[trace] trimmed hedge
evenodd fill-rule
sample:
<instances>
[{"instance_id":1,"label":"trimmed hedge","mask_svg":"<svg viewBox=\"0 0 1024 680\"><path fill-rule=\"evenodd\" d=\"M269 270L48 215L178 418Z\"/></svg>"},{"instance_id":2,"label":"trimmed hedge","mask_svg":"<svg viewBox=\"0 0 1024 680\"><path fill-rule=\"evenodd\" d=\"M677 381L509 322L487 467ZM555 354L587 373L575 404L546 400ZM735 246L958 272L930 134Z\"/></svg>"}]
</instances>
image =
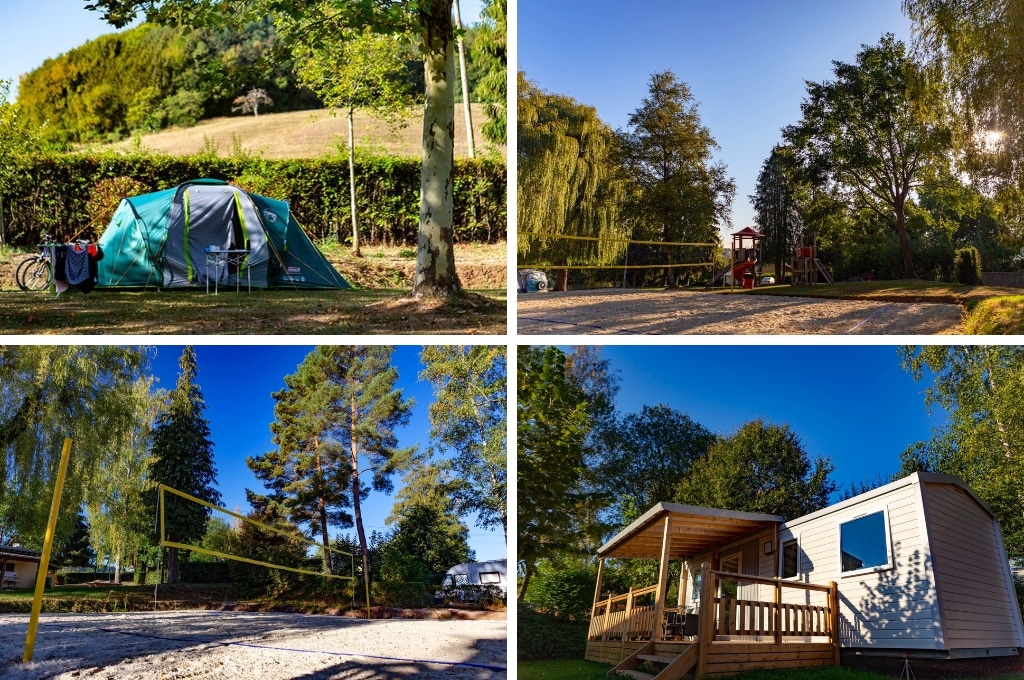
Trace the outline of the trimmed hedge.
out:
<instances>
[{"instance_id":1,"label":"trimmed hedge","mask_svg":"<svg viewBox=\"0 0 1024 680\"><path fill-rule=\"evenodd\" d=\"M2 206L8 244L27 248L39 242L40 232L48 232L62 242L89 232L93 217L89 213L90 200L116 177L137 182L154 191L169 188L188 180L205 177L220 178L269 197L289 201L294 216L312 239L351 239L347 160L326 158L274 160L251 157L220 158L207 154L187 156L105 154L52 154L37 156L25 169L21 190L3 199ZM357 158L356 177L361 244L411 245L417 243L420 171L419 159L383 157ZM494 243L505 239L507 226L506 169L504 162L485 159L455 160L454 201L455 241Z\"/></svg>"}]
</instances>

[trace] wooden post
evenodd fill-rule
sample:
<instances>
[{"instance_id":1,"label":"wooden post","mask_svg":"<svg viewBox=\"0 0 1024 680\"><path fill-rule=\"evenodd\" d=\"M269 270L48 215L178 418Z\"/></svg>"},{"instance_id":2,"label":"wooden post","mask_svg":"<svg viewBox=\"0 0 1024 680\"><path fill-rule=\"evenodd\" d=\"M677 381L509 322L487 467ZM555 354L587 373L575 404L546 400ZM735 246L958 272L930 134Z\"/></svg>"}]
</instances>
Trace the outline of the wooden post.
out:
<instances>
[{"instance_id":1,"label":"wooden post","mask_svg":"<svg viewBox=\"0 0 1024 680\"><path fill-rule=\"evenodd\" d=\"M592 619L596 609L597 604L600 600L600 594L603 578L603 571L605 562L605 558L601 557L599 561L595 591L592 608Z\"/></svg>"},{"instance_id":2,"label":"wooden post","mask_svg":"<svg viewBox=\"0 0 1024 680\"><path fill-rule=\"evenodd\" d=\"M677 607L681 610L681 614L685 610L686 598L686 589L688 581L688 562L684 561L681 565L681 569L677 595Z\"/></svg>"},{"instance_id":3,"label":"wooden post","mask_svg":"<svg viewBox=\"0 0 1024 680\"><path fill-rule=\"evenodd\" d=\"M664 522L663 539L659 569L658 588L655 595L654 619L652 625L651 640L657 639L658 635L657 631L661 625L665 610L665 601L667 597L668 572L671 536L671 515L666 515Z\"/></svg>"},{"instance_id":4,"label":"wooden post","mask_svg":"<svg viewBox=\"0 0 1024 680\"><path fill-rule=\"evenodd\" d=\"M830 641L833 646L833 662L837 668L840 664L840 647L838 617L839 610L838 589L836 582L832 581L829 584L828 598L829 604L829 613Z\"/></svg>"},{"instance_id":5,"label":"wooden post","mask_svg":"<svg viewBox=\"0 0 1024 680\"><path fill-rule=\"evenodd\" d=\"M714 636L716 608L715 600L716 584L716 577L712 572L711 562L704 562L702 566L702 586L700 602L698 644L698 662L696 674L696 680L703 680L706 674L707 660L707 653Z\"/></svg>"},{"instance_id":6,"label":"wooden post","mask_svg":"<svg viewBox=\"0 0 1024 680\"><path fill-rule=\"evenodd\" d=\"M780 579L776 579L774 590L774 601L775 605L774 618L774 643L777 645L781 644L782 623L781 608L781 590L782 588Z\"/></svg>"},{"instance_id":7,"label":"wooden post","mask_svg":"<svg viewBox=\"0 0 1024 680\"><path fill-rule=\"evenodd\" d=\"M623 621L621 636L620 656L619 661L623 660L627 656L625 653L625 644L629 635L633 602L633 589L631 586L628 593L625 614Z\"/></svg>"}]
</instances>

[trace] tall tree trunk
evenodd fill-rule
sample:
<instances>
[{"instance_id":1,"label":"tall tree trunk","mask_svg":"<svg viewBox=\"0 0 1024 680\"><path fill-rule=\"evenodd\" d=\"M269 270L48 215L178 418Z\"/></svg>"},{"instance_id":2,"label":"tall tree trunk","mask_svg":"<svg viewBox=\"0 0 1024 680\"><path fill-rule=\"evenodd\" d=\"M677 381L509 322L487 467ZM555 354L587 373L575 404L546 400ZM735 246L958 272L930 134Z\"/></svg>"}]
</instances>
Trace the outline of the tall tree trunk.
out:
<instances>
[{"instance_id":1,"label":"tall tree trunk","mask_svg":"<svg viewBox=\"0 0 1024 680\"><path fill-rule=\"evenodd\" d=\"M359 237L358 231L354 161L354 107L348 107L348 135L349 157L350 203L352 231L352 254L358 257L361 256Z\"/></svg>"},{"instance_id":2,"label":"tall tree trunk","mask_svg":"<svg viewBox=\"0 0 1024 680\"><path fill-rule=\"evenodd\" d=\"M905 278L917 278L913 263L906 223L905 204L904 200L898 200L895 205L896 217L896 229L898 234Z\"/></svg>"},{"instance_id":3,"label":"tall tree trunk","mask_svg":"<svg viewBox=\"0 0 1024 680\"><path fill-rule=\"evenodd\" d=\"M463 106L469 157L474 159L475 153L474 132L472 123L471 102L466 64L464 41L461 35L457 40L463 98ZM453 0L453 5L456 27L461 31L462 27L459 0Z\"/></svg>"},{"instance_id":4,"label":"tall tree trunk","mask_svg":"<svg viewBox=\"0 0 1024 680\"><path fill-rule=\"evenodd\" d=\"M452 0L425 0L421 3L420 24L422 29L426 88L426 102L424 112L420 213L416 271L412 292L414 296L451 295L462 291L455 269L453 243L454 90L453 85L454 68L453 29L451 18Z\"/></svg>"},{"instance_id":5,"label":"tall tree trunk","mask_svg":"<svg viewBox=\"0 0 1024 680\"><path fill-rule=\"evenodd\" d=\"M330 544L328 528L328 523L326 503L321 494L317 500L322 542L324 549L324 562L325 570L328 575L332 575L331 554L329 550ZM322 481L323 477L322 463L318 443L317 445L316 464L318 476Z\"/></svg>"},{"instance_id":6,"label":"tall tree trunk","mask_svg":"<svg viewBox=\"0 0 1024 680\"><path fill-rule=\"evenodd\" d=\"M527 563L524 567L524 576L517 594L517 600L522 601L525 597L534 570L531 564Z\"/></svg>"},{"instance_id":7,"label":"tall tree trunk","mask_svg":"<svg viewBox=\"0 0 1024 680\"><path fill-rule=\"evenodd\" d=\"M556 280L554 288L555 291L567 291L568 268L556 269Z\"/></svg>"},{"instance_id":8,"label":"tall tree trunk","mask_svg":"<svg viewBox=\"0 0 1024 680\"><path fill-rule=\"evenodd\" d=\"M114 584L121 584L121 558L118 554L115 559Z\"/></svg>"},{"instance_id":9,"label":"tall tree trunk","mask_svg":"<svg viewBox=\"0 0 1024 680\"><path fill-rule=\"evenodd\" d=\"M358 447L356 435L356 413L355 398L351 397L350 402L351 468L352 472L353 500L353 512L360 548L363 571L363 577L365 592L369 592L370 577L368 559L368 547L362 520L361 511L358 454ZM367 602L367 607L371 603Z\"/></svg>"}]
</instances>

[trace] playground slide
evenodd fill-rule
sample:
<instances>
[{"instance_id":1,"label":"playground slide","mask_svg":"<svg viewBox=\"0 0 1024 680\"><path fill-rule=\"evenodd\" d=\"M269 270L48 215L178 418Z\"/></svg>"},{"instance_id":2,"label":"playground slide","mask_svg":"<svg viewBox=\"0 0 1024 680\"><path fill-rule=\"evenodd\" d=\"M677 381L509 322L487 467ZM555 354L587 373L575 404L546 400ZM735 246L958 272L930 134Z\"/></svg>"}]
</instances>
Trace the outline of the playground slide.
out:
<instances>
[{"instance_id":1,"label":"playground slide","mask_svg":"<svg viewBox=\"0 0 1024 680\"><path fill-rule=\"evenodd\" d=\"M733 267L732 272L734 281L741 282L745 271L756 267L757 263L756 261L743 261Z\"/></svg>"}]
</instances>

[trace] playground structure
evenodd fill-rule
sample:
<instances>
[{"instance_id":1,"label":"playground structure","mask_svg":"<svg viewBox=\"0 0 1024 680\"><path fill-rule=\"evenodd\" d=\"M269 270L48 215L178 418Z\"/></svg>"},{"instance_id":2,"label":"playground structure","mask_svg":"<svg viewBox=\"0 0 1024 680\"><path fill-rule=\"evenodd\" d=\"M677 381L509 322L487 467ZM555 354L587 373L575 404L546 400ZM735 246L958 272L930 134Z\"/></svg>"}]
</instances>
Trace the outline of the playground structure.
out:
<instances>
[{"instance_id":1,"label":"playground structure","mask_svg":"<svg viewBox=\"0 0 1024 680\"><path fill-rule=\"evenodd\" d=\"M791 276L791 285L815 285L826 282L830 285L834 285L834 281L817 256L816 240L809 246L801 245L797 250L795 255L790 264ZM819 273L823 279L819 281Z\"/></svg>"},{"instance_id":2,"label":"playground structure","mask_svg":"<svg viewBox=\"0 0 1024 680\"><path fill-rule=\"evenodd\" d=\"M724 277L731 273L730 288L735 288L739 279L741 288L746 289L753 289L762 270L762 263L760 255L760 243L764 236L749 226L732 234L732 245L730 253L730 262L722 270L712 274L707 286L711 287ZM750 240L750 248L746 247L746 240Z\"/></svg>"}]
</instances>

